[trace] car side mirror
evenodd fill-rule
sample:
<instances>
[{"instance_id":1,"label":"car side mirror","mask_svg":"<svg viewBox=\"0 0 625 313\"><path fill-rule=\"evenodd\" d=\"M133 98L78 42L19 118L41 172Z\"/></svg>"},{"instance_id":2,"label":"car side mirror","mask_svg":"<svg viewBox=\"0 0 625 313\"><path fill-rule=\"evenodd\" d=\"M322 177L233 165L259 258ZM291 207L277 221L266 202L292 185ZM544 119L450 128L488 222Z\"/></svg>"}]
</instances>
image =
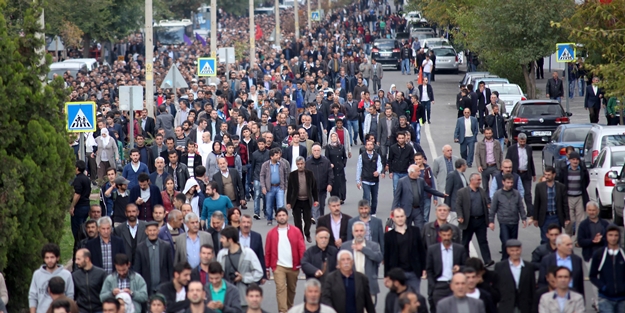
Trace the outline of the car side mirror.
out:
<instances>
[{"instance_id":1,"label":"car side mirror","mask_svg":"<svg viewBox=\"0 0 625 313\"><path fill-rule=\"evenodd\" d=\"M609 172L608 173L608 178L613 179L618 179L618 173L615 171L611 171Z\"/></svg>"},{"instance_id":2,"label":"car side mirror","mask_svg":"<svg viewBox=\"0 0 625 313\"><path fill-rule=\"evenodd\" d=\"M566 114L569 118L570 117L574 114L571 112L566 112Z\"/></svg>"}]
</instances>

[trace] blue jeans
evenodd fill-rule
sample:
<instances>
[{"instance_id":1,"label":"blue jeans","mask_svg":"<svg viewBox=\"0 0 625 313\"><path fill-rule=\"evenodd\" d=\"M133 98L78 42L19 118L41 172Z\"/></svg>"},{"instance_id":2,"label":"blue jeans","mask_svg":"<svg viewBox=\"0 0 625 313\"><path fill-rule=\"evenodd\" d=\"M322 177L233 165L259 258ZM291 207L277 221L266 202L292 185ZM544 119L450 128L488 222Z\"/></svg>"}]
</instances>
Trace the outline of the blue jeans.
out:
<instances>
[{"instance_id":1,"label":"blue jeans","mask_svg":"<svg viewBox=\"0 0 625 313\"><path fill-rule=\"evenodd\" d=\"M415 131L416 138L412 138L413 141L420 145L421 134L420 133L421 129L421 125L419 121L415 122L412 122L411 125Z\"/></svg>"},{"instance_id":2,"label":"blue jeans","mask_svg":"<svg viewBox=\"0 0 625 313\"><path fill-rule=\"evenodd\" d=\"M424 203L423 212L425 224L429 222L430 211L432 202L432 198L426 198L424 201Z\"/></svg>"},{"instance_id":3,"label":"blue jeans","mask_svg":"<svg viewBox=\"0 0 625 313\"><path fill-rule=\"evenodd\" d=\"M504 151L505 139L506 138L498 138L500 139L495 139L498 140L500 142L501 146L502 152Z\"/></svg>"},{"instance_id":4,"label":"blue jeans","mask_svg":"<svg viewBox=\"0 0 625 313\"><path fill-rule=\"evenodd\" d=\"M245 197L247 197L252 189L254 185L252 180L253 174L251 167L251 164L246 164L248 165L245 165L247 169L246 174L245 187L244 185L245 193Z\"/></svg>"},{"instance_id":5,"label":"blue jeans","mask_svg":"<svg viewBox=\"0 0 625 313\"><path fill-rule=\"evenodd\" d=\"M406 284L407 286L411 286L415 291L419 292L420 288L421 278L421 274L417 275L413 272L407 272L409 271L405 272L406 280Z\"/></svg>"},{"instance_id":6,"label":"blue jeans","mask_svg":"<svg viewBox=\"0 0 625 313\"><path fill-rule=\"evenodd\" d=\"M475 141L476 141L475 137L465 137L464 141L460 145L461 157L467 161L467 166L471 166L473 162L474 154Z\"/></svg>"},{"instance_id":7,"label":"blue jeans","mask_svg":"<svg viewBox=\"0 0 625 313\"><path fill-rule=\"evenodd\" d=\"M354 144L354 141L357 139L359 131L359 120L357 119L355 120L347 120L347 127L350 134L350 144Z\"/></svg>"},{"instance_id":8,"label":"blue jeans","mask_svg":"<svg viewBox=\"0 0 625 313\"><path fill-rule=\"evenodd\" d=\"M598 302L599 312L604 313L625 313L625 300L619 301L612 301L604 298L600 296L598 299Z\"/></svg>"},{"instance_id":9,"label":"blue jeans","mask_svg":"<svg viewBox=\"0 0 625 313\"><path fill-rule=\"evenodd\" d=\"M431 101L424 101L420 102L425 106L424 112L425 111L424 121L430 122L431 114Z\"/></svg>"},{"instance_id":10,"label":"blue jeans","mask_svg":"<svg viewBox=\"0 0 625 313\"><path fill-rule=\"evenodd\" d=\"M562 226L560 223L557 215L546 215L545 218L545 222L543 226L541 228L541 244L548 242L548 238L546 236L547 230L548 232L548 227L550 224L554 224Z\"/></svg>"},{"instance_id":11,"label":"blue jeans","mask_svg":"<svg viewBox=\"0 0 625 313\"><path fill-rule=\"evenodd\" d=\"M550 97L551 100L557 100L561 105L561 97Z\"/></svg>"},{"instance_id":12,"label":"blue jeans","mask_svg":"<svg viewBox=\"0 0 625 313\"><path fill-rule=\"evenodd\" d=\"M278 186L271 186L266 195L266 216L268 221L273 221L273 215L274 209L284 207L284 200L285 192ZM277 208L274 208L274 200L277 205Z\"/></svg>"},{"instance_id":13,"label":"blue jeans","mask_svg":"<svg viewBox=\"0 0 625 313\"><path fill-rule=\"evenodd\" d=\"M254 180L253 184L254 188L254 214L259 215L260 213L260 207L262 200L262 190L261 185L259 180ZM266 203L265 205L265 210L266 208Z\"/></svg>"},{"instance_id":14,"label":"blue jeans","mask_svg":"<svg viewBox=\"0 0 625 313\"><path fill-rule=\"evenodd\" d=\"M364 199L370 202L370 208L371 206L370 214L376 214L378 201L379 183L379 182L373 185L369 185L364 183L362 183L363 195L363 199Z\"/></svg>"},{"instance_id":15,"label":"blue jeans","mask_svg":"<svg viewBox=\"0 0 625 313\"><path fill-rule=\"evenodd\" d=\"M574 93L576 84L576 80L573 80L569 81L569 98L573 98L574 97Z\"/></svg>"},{"instance_id":16,"label":"blue jeans","mask_svg":"<svg viewBox=\"0 0 625 313\"><path fill-rule=\"evenodd\" d=\"M408 59L402 59L401 66L402 75L405 71L408 74L410 74L410 60Z\"/></svg>"},{"instance_id":17,"label":"blue jeans","mask_svg":"<svg viewBox=\"0 0 625 313\"><path fill-rule=\"evenodd\" d=\"M578 79L578 94L580 97L584 96L585 88L585 81L583 78L583 77Z\"/></svg>"},{"instance_id":18,"label":"blue jeans","mask_svg":"<svg viewBox=\"0 0 625 313\"><path fill-rule=\"evenodd\" d=\"M80 231L82 226L86 220L89 214L90 206L76 206L74 209L74 214L71 218L71 226L72 234L74 238L74 248L78 248L78 239Z\"/></svg>"},{"instance_id":19,"label":"blue jeans","mask_svg":"<svg viewBox=\"0 0 625 313\"><path fill-rule=\"evenodd\" d=\"M502 247L502 261L508 259L508 255L506 249L506 242L510 239L518 239L518 231L519 225L517 224L499 224L500 230L500 232L499 236L501 241Z\"/></svg>"},{"instance_id":20,"label":"blue jeans","mask_svg":"<svg viewBox=\"0 0 625 313\"><path fill-rule=\"evenodd\" d=\"M407 176L409 174L405 173L393 173L393 193L394 193L399 179Z\"/></svg>"},{"instance_id":21,"label":"blue jeans","mask_svg":"<svg viewBox=\"0 0 625 313\"><path fill-rule=\"evenodd\" d=\"M423 72L423 78L427 78L428 80L428 84L430 83L431 79L431 73L429 73Z\"/></svg>"}]
</instances>

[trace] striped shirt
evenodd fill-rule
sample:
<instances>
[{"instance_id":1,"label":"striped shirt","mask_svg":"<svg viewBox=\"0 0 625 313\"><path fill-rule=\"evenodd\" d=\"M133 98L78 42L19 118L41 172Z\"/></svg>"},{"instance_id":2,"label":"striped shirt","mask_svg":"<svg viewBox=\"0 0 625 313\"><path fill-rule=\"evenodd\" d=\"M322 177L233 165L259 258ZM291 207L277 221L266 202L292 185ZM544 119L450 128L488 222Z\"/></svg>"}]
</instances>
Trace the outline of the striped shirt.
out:
<instances>
[{"instance_id":1,"label":"striped shirt","mask_svg":"<svg viewBox=\"0 0 625 313\"><path fill-rule=\"evenodd\" d=\"M570 167L569 166L568 173L568 193L567 191L568 196L573 196L577 197L582 195L581 174L580 166L575 170Z\"/></svg>"}]
</instances>

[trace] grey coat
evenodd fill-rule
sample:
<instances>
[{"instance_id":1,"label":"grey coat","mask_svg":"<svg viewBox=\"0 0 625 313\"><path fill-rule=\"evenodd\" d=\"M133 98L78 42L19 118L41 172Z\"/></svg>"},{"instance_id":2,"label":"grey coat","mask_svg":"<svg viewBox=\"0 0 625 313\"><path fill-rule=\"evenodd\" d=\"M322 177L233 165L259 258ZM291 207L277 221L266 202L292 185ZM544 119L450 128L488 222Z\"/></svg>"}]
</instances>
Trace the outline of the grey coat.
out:
<instances>
[{"instance_id":1,"label":"grey coat","mask_svg":"<svg viewBox=\"0 0 625 313\"><path fill-rule=\"evenodd\" d=\"M372 72L372 65L369 63L362 63L359 65L359 69L361 73L362 73L364 78L368 80L371 76Z\"/></svg>"},{"instance_id":2,"label":"grey coat","mask_svg":"<svg viewBox=\"0 0 625 313\"><path fill-rule=\"evenodd\" d=\"M259 282L263 277L263 273L264 271L258 258L251 248L241 247L241 253L238 264L235 265L238 271L242 276L242 280L236 283L236 287L238 288L240 295L240 299L241 305L247 305L245 298L246 290L249 284ZM220 250L216 258L216 259L222 266L225 270L228 260L229 249L225 248Z\"/></svg>"},{"instance_id":3,"label":"grey coat","mask_svg":"<svg viewBox=\"0 0 625 313\"><path fill-rule=\"evenodd\" d=\"M446 165L445 160L443 155L442 155L433 160L430 166L432 170L432 174L436 177L437 190L444 192L445 190L447 175L448 174ZM452 167L452 171L455 170L455 163L459 158L459 157L452 155L451 158Z\"/></svg>"},{"instance_id":4,"label":"grey coat","mask_svg":"<svg viewBox=\"0 0 625 313\"><path fill-rule=\"evenodd\" d=\"M226 291L223 304L224 306L222 310L223 313L243 313L240 300L241 295L237 287L223 279L221 284L225 284ZM210 289L211 284L207 283L204 288L206 295L206 299L207 303L212 301L212 293ZM221 287L224 288L224 286Z\"/></svg>"},{"instance_id":5,"label":"grey coat","mask_svg":"<svg viewBox=\"0 0 625 313\"><path fill-rule=\"evenodd\" d=\"M115 166L117 160L120 160L119 150L115 140L111 138L106 146L104 144L101 136L94 139L97 145L96 158L96 163L97 167L100 167L101 157L103 151L106 151L107 156L111 166Z\"/></svg>"},{"instance_id":6,"label":"grey coat","mask_svg":"<svg viewBox=\"0 0 625 313\"><path fill-rule=\"evenodd\" d=\"M478 299L474 299L469 297L465 297L468 302L469 310L468 312L458 312L457 308L457 304L458 300L455 296L451 295L439 301L436 307L436 312L455 313L485 313L485 307L483 301Z\"/></svg>"},{"instance_id":7,"label":"grey coat","mask_svg":"<svg viewBox=\"0 0 625 313\"><path fill-rule=\"evenodd\" d=\"M362 252L365 256L365 274L369 280L369 289L371 295L377 295L380 291L378 283L378 271L380 263L383 261L383 255L378 244L372 241L365 241L365 245L362 249ZM340 250L346 250L354 253L352 247L353 239L343 243ZM354 269L355 271L355 264Z\"/></svg>"},{"instance_id":8,"label":"grey coat","mask_svg":"<svg viewBox=\"0 0 625 313\"><path fill-rule=\"evenodd\" d=\"M502 189L496 191L491 201L491 206L489 212L489 222L494 223L495 214L500 224L519 224L519 217L522 221L526 220L527 215L524 206L524 199L517 190L513 189L506 191Z\"/></svg>"},{"instance_id":9,"label":"grey coat","mask_svg":"<svg viewBox=\"0 0 625 313\"><path fill-rule=\"evenodd\" d=\"M174 116L169 113L165 112L166 113L160 113L156 118L156 127L154 128L158 129L162 128L165 130L166 138L171 137L175 137L174 130Z\"/></svg>"},{"instance_id":10,"label":"grey coat","mask_svg":"<svg viewBox=\"0 0 625 313\"><path fill-rule=\"evenodd\" d=\"M183 233L178 236L174 239L175 243L176 250L174 260L174 264L177 264L181 262L187 262L187 233ZM211 235L207 232L203 231L199 231L198 234L200 241L200 246L207 244L213 246L213 239Z\"/></svg>"},{"instance_id":11,"label":"grey coat","mask_svg":"<svg viewBox=\"0 0 625 313\"><path fill-rule=\"evenodd\" d=\"M391 145L394 141L394 135L399 126L398 119L396 116L391 117L391 127L392 128L388 129L386 121L387 117L384 115L379 114L377 129L377 140L381 145Z\"/></svg>"},{"instance_id":12,"label":"grey coat","mask_svg":"<svg viewBox=\"0 0 625 313\"><path fill-rule=\"evenodd\" d=\"M379 244L382 254L384 254L384 231L383 224L382 220L381 220L376 217L371 216L369 223L370 232L372 241L373 241ZM356 216L351 218L348 222L347 231L348 231L347 236L348 241L353 239L352 228L355 222L361 221L360 216Z\"/></svg>"}]
</instances>

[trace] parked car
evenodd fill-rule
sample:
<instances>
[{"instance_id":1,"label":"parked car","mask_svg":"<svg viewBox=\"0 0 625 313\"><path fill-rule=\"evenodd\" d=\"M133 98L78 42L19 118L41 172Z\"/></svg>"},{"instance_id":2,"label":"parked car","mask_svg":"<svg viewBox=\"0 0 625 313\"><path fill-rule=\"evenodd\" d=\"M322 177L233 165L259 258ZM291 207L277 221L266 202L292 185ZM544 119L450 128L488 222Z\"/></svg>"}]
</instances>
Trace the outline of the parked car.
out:
<instances>
[{"instance_id":1,"label":"parked car","mask_svg":"<svg viewBox=\"0 0 625 313\"><path fill-rule=\"evenodd\" d=\"M488 72L466 72L464 76L460 82L459 80L459 87L462 85L467 85L472 77L478 75L484 75L481 77L491 74ZM495 76L494 74L493 76Z\"/></svg>"},{"instance_id":2,"label":"parked car","mask_svg":"<svg viewBox=\"0 0 625 313\"><path fill-rule=\"evenodd\" d=\"M451 71L455 74L457 74L459 65L458 58L457 54L454 48L450 46L442 46L438 47L432 47L431 49L436 57L435 64L435 72L444 71Z\"/></svg>"},{"instance_id":3,"label":"parked car","mask_svg":"<svg viewBox=\"0 0 625 313\"><path fill-rule=\"evenodd\" d=\"M427 20L424 18L423 17L421 12L419 11L412 11L403 15L404 19L408 22L406 23L427 23Z\"/></svg>"},{"instance_id":4,"label":"parked car","mask_svg":"<svg viewBox=\"0 0 625 313\"><path fill-rule=\"evenodd\" d=\"M474 87L476 91L480 82L484 82L486 84L484 85L495 84L509 84L509 80L506 78L497 77L494 75L489 75L485 77L472 77L470 82ZM496 77L491 77L491 76L495 76Z\"/></svg>"},{"instance_id":5,"label":"parked car","mask_svg":"<svg viewBox=\"0 0 625 313\"><path fill-rule=\"evenodd\" d=\"M615 174L618 175L625 164L625 146L621 146L617 147L613 146L607 146L601 151L595 161L588 169L590 183L587 188L587 190L590 200L596 201L599 205L602 211L611 209L612 201L612 191L615 185Z\"/></svg>"},{"instance_id":6,"label":"parked car","mask_svg":"<svg viewBox=\"0 0 625 313\"><path fill-rule=\"evenodd\" d=\"M400 70L401 62L401 50L400 45L398 41L393 39L376 39L373 43L373 47L371 51L371 58L374 59L385 68L385 67Z\"/></svg>"},{"instance_id":7,"label":"parked car","mask_svg":"<svg viewBox=\"0 0 625 313\"><path fill-rule=\"evenodd\" d=\"M499 93L499 97L504 103L506 107L506 112L511 111L515 104L519 101L527 99L523 93L521 87L516 84L494 83L490 83L485 86L492 91L496 91Z\"/></svg>"},{"instance_id":8,"label":"parked car","mask_svg":"<svg viewBox=\"0 0 625 313\"><path fill-rule=\"evenodd\" d=\"M523 132L527 137L527 144L540 144L549 142L555 130L561 125L570 123L569 117L573 114L569 112L565 112L561 105L556 100L524 100L517 103L511 112L503 115L507 120L506 129L510 139L511 144L516 143L518 135Z\"/></svg>"},{"instance_id":9,"label":"parked car","mask_svg":"<svg viewBox=\"0 0 625 313\"><path fill-rule=\"evenodd\" d=\"M443 46L447 47L451 47L450 41L444 38L428 38L421 41L421 46L427 51L431 48L435 47L439 47Z\"/></svg>"},{"instance_id":10,"label":"parked car","mask_svg":"<svg viewBox=\"0 0 625 313\"><path fill-rule=\"evenodd\" d=\"M593 163L603 148L607 146L620 146L625 145L625 126L608 126L596 124L593 124L585 139L582 151L583 160L588 168Z\"/></svg>"},{"instance_id":11,"label":"parked car","mask_svg":"<svg viewBox=\"0 0 625 313\"><path fill-rule=\"evenodd\" d=\"M566 158L566 147L570 146L574 147L577 152L581 151L583 146L584 140L592 125L593 124L564 124L557 127L553 134L549 143L544 147L542 151L543 167L548 166L553 166L558 160Z\"/></svg>"}]
</instances>

